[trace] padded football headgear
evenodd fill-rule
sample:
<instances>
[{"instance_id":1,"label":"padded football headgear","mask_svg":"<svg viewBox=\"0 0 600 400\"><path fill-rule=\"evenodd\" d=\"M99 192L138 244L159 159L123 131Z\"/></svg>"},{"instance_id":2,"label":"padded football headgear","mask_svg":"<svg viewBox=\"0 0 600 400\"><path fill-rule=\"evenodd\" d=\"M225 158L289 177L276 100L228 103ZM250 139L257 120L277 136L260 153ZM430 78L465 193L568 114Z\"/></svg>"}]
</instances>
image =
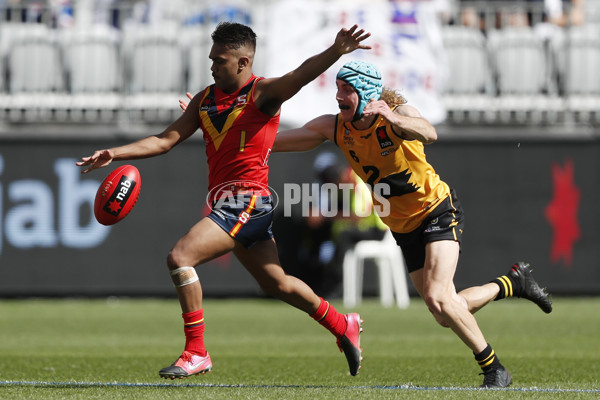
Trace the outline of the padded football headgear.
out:
<instances>
[{"instance_id":1,"label":"padded football headgear","mask_svg":"<svg viewBox=\"0 0 600 400\"><path fill-rule=\"evenodd\" d=\"M374 65L363 61L350 61L343 66L339 71L336 79L340 79L352 86L357 93L359 98L359 104L356 113L357 118L361 116L365 107L372 99L379 100L383 89L382 78L380 73Z\"/></svg>"}]
</instances>

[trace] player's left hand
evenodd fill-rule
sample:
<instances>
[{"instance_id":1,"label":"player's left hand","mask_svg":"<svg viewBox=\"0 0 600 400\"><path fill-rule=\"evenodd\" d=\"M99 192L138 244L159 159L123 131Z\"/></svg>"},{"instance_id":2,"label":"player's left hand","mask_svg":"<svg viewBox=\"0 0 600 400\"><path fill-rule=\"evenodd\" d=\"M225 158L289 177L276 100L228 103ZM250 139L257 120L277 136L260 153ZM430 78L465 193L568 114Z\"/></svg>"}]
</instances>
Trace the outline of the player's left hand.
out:
<instances>
[{"instance_id":1,"label":"player's left hand","mask_svg":"<svg viewBox=\"0 0 600 400\"><path fill-rule=\"evenodd\" d=\"M334 45L338 50L342 54L346 54L351 52L357 49L371 49L371 46L361 44L364 40L371 36L371 33L367 32L363 29L358 30L358 25L354 24L350 29L342 28L338 33L336 37Z\"/></svg>"},{"instance_id":2,"label":"player's left hand","mask_svg":"<svg viewBox=\"0 0 600 400\"><path fill-rule=\"evenodd\" d=\"M392 122L394 117L394 112L385 101L381 100L375 100L371 99L369 103L365 107L363 111L364 116L380 115L384 117L387 121Z\"/></svg>"}]
</instances>

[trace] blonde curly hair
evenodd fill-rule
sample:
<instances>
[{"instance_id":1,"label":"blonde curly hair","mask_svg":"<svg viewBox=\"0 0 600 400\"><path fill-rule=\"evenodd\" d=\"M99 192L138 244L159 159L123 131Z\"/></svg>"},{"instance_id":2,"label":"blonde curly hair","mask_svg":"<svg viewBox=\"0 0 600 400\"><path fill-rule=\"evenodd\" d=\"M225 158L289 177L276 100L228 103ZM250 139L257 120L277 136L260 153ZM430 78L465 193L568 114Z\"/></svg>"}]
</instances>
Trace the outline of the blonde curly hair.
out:
<instances>
[{"instance_id":1,"label":"blonde curly hair","mask_svg":"<svg viewBox=\"0 0 600 400\"><path fill-rule=\"evenodd\" d=\"M385 87L384 86L380 99L386 102L389 106L389 107L393 109L397 106L402 105L407 103L407 100L395 90Z\"/></svg>"}]
</instances>

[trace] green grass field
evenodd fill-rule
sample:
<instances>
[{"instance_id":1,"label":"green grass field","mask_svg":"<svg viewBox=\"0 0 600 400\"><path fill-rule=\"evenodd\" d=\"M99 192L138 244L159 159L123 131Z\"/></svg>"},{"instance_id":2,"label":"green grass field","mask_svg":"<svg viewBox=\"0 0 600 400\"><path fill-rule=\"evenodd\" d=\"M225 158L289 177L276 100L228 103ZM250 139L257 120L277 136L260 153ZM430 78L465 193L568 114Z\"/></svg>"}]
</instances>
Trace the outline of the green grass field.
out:
<instances>
[{"instance_id":1,"label":"green grass field","mask_svg":"<svg viewBox=\"0 0 600 400\"><path fill-rule=\"evenodd\" d=\"M556 298L554 312L548 316L524 299L495 302L477 314L481 327L503 363L513 373L514 385L508 389L483 391L477 388L482 380L472 354L450 331L436 325L422 301L414 298L408 310L382 309L376 300L368 300L357 309L365 321L362 343L365 358L361 372L356 378L348 374L345 358L337 349L333 336L301 312L273 299L205 300L206 343L214 364L212 373L183 380L165 380L158 377L158 370L174 361L183 348L183 332L179 306L176 300L135 299L77 300L0 300L0 399L349 399L600 399L600 298ZM333 302L340 311L345 311L340 302Z\"/></svg>"}]
</instances>

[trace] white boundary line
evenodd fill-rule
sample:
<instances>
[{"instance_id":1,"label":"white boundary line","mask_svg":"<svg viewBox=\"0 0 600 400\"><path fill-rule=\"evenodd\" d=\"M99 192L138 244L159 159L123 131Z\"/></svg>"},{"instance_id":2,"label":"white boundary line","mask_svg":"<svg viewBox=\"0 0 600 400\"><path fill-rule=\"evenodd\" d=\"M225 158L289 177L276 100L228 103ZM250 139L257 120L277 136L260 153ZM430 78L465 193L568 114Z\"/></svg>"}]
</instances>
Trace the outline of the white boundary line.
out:
<instances>
[{"instance_id":1,"label":"white boundary line","mask_svg":"<svg viewBox=\"0 0 600 400\"><path fill-rule=\"evenodd\" d=\"M382 390L403 390L426 391L481 391L485 390L515 392L565 393L581 393L600 394L600 389L579 389L557 388L540 388L536 387L522 388L502 388L484 389L473 387L437 387L417 386L408 384L404 385L343 386L323 385L289 385L283 384L279 385L275 384L271 385L249 384L218 384L204 383L193 384L149 383L105 382L79 382L75 381L65 382L23 381L0 381L0 387L5 386L27 386L80 387L174 387L172 388L182 387L186 388L193 387L216 388L263 388L318 389L359 389Z\"/></svg>"}]
</instances>

